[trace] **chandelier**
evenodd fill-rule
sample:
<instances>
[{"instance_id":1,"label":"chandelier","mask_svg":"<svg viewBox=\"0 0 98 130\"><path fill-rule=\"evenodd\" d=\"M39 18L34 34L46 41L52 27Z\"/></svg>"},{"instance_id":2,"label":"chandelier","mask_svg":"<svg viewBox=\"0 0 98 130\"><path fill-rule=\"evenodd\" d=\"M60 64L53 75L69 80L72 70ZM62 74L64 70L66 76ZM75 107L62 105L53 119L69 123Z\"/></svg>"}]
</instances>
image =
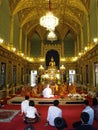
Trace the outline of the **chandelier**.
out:
<instances>
[{"instance_id":1,"label":"chandelier","mask_svg":"<svg viewBox=\"0 0 98 130\"><path fill-rule=\"evenodd\" d=\"M52 41L56 41L57 39L57 35L52 31L51 30L47 36L47 40Z\"/></svg>"},{"instance_id":2,"label":"chandelier","mask_svg":"<svg viewBox=\"0 0 98 130\"><path fill-rule=\"evenodd\" d=\"M51 11L50 2L50 0L49 1L49 10L46 14L46 15L41 17L40 20L40 25L44 27L48 30L50 31L54 31L56 26L59 24L59 21L57 17L55 17Z\"/></svg>"}]
</instances>

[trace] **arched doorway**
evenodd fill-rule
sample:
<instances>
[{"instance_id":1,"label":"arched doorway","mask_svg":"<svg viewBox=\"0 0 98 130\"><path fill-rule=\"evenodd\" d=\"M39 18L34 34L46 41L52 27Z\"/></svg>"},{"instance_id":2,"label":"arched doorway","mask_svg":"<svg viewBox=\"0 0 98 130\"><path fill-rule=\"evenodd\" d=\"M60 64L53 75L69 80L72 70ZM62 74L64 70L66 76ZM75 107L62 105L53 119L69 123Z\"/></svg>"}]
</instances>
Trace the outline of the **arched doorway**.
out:
<instances>
[{"instance_id":1,"label":"arched doorway","mask_svg":"<svg viewBox=\"0 0 98 130\"><path fill-rule=\"evenodd\" d=\"M51 62L51 57L53 57L56 65L59 70L59 68L60 62L59 64L60 60L59 55L58 51L57 51L53 49L52 49L48 51L47 50L46 57L46 69L49 65L50 60Z\"/></svg>"}]
</instances>

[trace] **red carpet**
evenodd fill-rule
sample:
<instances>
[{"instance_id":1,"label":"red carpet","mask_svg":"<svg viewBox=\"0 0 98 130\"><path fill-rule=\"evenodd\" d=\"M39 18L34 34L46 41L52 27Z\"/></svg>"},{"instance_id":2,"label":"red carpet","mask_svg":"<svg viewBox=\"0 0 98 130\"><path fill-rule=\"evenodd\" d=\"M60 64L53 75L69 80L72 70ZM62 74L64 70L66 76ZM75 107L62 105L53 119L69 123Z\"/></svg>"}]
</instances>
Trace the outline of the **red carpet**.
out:
<instances>
[{"instance_id":1,"label":"red carpet","mask_svg":"<svg viewBox=\"0 0 98 130\"><path fill-rule=\"evenodd\" d=\"M70 105L60 106L60 107L63 111L63 116L66 120L68 124L68 130L72 129L72 123L75 121L79 120L79 117L81 112L84 107L82 104L80 105ZM23 123L23 119L20 115L19 113L10 123L0 123L0 130L24 130L24 129L27 125ZM36 106L38 110L41 114L41 121L35 124L32 125L35 127L35 130L56 130L56 128L54 127L49 126L45 126L46 119L48 107L48 105L38 105L40 106ZM4 109L8 109L15 110L13 109L20 110L20 105L6 105L2 108ZM98 130L98 122L96 122L98 121L94 122L94 125L97 129Z\"/></svg>"}]
</instances>

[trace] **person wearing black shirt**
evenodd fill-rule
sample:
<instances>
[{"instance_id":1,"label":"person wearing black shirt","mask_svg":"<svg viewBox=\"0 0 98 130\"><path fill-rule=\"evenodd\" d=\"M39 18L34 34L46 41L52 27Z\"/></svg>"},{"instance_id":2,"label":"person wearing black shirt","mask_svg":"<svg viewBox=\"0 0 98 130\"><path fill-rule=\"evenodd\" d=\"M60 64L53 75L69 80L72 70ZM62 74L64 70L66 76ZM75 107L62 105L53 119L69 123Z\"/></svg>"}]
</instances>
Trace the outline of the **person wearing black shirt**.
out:
<instances>
[{"instance_id":1,"label":"person wearing black shirt","mask_svg":"<svg viewBox=\"0 0 98 130\"><path fill-rule=\"evenodd\" d=\"M89 114L86 112L82 112L80 116L80 117L82 124L74 129L77 130L96 130L93 126L93 125L88 124L89 118Z\"/></svg>"}]
</instances>

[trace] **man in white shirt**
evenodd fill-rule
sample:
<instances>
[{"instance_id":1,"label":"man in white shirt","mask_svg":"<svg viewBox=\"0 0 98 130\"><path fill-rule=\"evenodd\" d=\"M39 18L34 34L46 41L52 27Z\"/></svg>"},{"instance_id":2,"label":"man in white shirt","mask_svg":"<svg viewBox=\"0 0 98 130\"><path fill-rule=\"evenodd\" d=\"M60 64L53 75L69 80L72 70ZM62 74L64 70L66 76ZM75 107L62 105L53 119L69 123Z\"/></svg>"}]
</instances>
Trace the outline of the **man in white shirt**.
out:
<instances>
[{"instance_id":1,"label":"man in white shirt","mask_svg":"<svg viewBox=\"0 0 98 130\"><path fill-rule=\"evenodd\" d=\"M89 106L89 101L87 100L84 101L85 107L82 111L83 112L85 112L89 114L89 119L87 123L89 124L87 125L93 125L94 119L94 111L90 105ZM81 120L76 122L75 122L72 124L74 128L75 128L81 125L82 124Z\"/></svg>"},{"instance_id":2,"label":"man in white shirt","mask_svg":"<svg viewBox=\"0 0 98 130\"><path fill-rule=\"evenodd\" d=\"M25 100L23 102L22 100L21 107L21 115L26 115L26 112L29 105L29 96L25 96Z\"/></svg>"},{"instance_id":3,"label":"man in white shirt","mask_svg":"<svg viewBox=\"0 0 98 130\"><path fill-rule=\"evenodd\" d=\"M56 117L62 117L62 110L58 107L59 103L59 101L58 100L54 100L53 104L55 104L53 106L49 106L48 110L47 121L46 126L49 122L49 125L54 126L55 126L54 121Z\"/></svg>"},{"instance_id":4,"label":"man in white shirt","mask_svg":"<svg viewBox=\"0 0 98 130\"><path fill-rule=\"evenodd\" d=\"M52 95L52 90L49 86L49 84L47 84L47 86L43 91L42 93L43 97L50 98L50 97L54 97L53 93Z\"/></svg>"},{"instance_id":5,"label":"man in white shirt","mask_svg":"<svg viewBox=\"0 0 98 130\"><path fill-rule=\"evenodd\" d=\"M91 125L93 125L94 117L94 111L90 105L89 106L89 101L87 100L84 101L85 107L85 109L81 112L87 112L88 113L90 117L89 118L88 124Z\"/></svg>"}]
</instances>

